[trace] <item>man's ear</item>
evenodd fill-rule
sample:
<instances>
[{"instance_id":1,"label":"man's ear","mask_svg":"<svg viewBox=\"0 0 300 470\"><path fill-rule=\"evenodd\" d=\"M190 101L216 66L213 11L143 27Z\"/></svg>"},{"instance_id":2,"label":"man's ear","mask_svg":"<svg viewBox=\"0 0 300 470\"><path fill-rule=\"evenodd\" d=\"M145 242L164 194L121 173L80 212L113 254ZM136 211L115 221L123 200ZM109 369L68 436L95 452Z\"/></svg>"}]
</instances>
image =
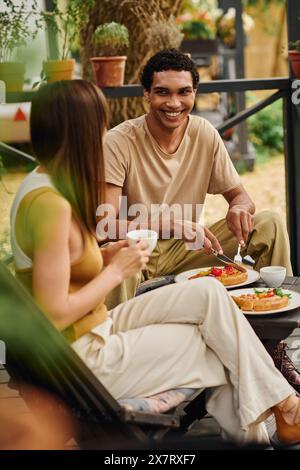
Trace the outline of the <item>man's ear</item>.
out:
<instances>
[{"instance_id":1,"label":"man's ear","mask_svg":"<svg viewBox=\"0 0 300 470\"><path fill-rule=\"evenodd\" d=\"M150 98L149 93L148 91L144 90L144 99L148 102L150 102Z\"/></svg>"}]
</instances>

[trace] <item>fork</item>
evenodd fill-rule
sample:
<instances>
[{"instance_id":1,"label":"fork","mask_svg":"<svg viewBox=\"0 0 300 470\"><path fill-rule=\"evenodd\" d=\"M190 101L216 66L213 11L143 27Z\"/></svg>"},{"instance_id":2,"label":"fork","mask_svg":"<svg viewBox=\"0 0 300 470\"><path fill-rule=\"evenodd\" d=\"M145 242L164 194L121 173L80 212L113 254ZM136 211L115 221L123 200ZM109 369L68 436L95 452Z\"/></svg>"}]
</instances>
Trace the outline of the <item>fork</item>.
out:
<instances>
[{"instance_id":1,"label":"fork","mask_svg":"<svg viewBox=\"0 0 300 470\"><path fill-rule=\"evenodd\" d=\"M238 245L238 250L236 255L234 257L234 262L238 264L241 264L242 262L242 258L240 254L241 246L241 244Z\"/></svg>"}]
</instances>

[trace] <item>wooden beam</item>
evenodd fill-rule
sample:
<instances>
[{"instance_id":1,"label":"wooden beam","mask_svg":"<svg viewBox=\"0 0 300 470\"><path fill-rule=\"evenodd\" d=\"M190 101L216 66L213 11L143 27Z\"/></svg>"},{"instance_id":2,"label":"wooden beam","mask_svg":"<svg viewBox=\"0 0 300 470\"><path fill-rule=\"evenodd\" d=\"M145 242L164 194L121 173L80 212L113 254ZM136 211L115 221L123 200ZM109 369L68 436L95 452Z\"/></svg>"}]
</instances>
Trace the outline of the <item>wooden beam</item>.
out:
<instances>
[{"instance_id":1,"label":"wooden beam","mask_svg":"<svg viewBox=\"0 0 300 470\"><path fill-rule=\"evenodd\" d=\"M287 90L289 87L289 77L270 77L272 78L260 79L247 79L225 80L216 80L208 82L201 82L197 90L197 94L219 92L238 92L260 90ZM141 85L137 84L125 85L120 87L102 88L102 90L107 98L129 98L143 96L143 89ZM22 91L24 92L12 93L6 93L6 102L11 103L26 102L31 101L36 91Z\"/></svg>"},{"instance_id":2,"label":"wooden beam","mask_svg":"<svg viewBox=\"0 0 300 470\"><path fill-rule=\"evenodd\" d=\"M284 101L284 124L285 146L286 182L287 213L288 223L288 227L291 245L291 256L294 274L300 275L300 187L299 183L300 179L300 105L292 102L292 89L291 87L287 97ZM287 0L288 41L294 41L300 38L300 7L299 0Z\"/></svg>"}]
</instances>

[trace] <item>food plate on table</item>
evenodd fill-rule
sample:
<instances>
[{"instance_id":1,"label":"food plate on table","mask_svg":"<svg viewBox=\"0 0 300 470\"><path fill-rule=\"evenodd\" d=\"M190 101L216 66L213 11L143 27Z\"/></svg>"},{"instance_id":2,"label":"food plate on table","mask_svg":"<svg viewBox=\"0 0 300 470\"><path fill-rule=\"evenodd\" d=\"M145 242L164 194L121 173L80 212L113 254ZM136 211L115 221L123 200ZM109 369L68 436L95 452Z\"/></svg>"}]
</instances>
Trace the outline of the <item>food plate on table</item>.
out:
<instances>
[{"instance_id":1,"label":"food plate on table","mask_svg":"<svg viewBox=\"0 0 300 470\"><path fill-rule=\"evenodd\" d=\"M227 265L225 266L214 266L195 269L183 272L175 276L175 282L182 282L187 281L193 279L209 277L214 278L219 281L227 288L231 288L241 286L248 285L258 280L260 276L258 272L253 270L247 269L243 270L246 272L237 271L233 266Z\"/></svg>"},{"instance_id":2,"label":"food plate on table","mask_svg":"<svg viewBox=\"0 0 300 470\"><path fill-rule=\"evenodd\" d=\"M295 309L300 307L300 294L294 291L280 288L248 288L244 289L230 290L230 295L245 315L257 315L264 314L262 315L280 313Z\"/></svg>"}]
</instances>

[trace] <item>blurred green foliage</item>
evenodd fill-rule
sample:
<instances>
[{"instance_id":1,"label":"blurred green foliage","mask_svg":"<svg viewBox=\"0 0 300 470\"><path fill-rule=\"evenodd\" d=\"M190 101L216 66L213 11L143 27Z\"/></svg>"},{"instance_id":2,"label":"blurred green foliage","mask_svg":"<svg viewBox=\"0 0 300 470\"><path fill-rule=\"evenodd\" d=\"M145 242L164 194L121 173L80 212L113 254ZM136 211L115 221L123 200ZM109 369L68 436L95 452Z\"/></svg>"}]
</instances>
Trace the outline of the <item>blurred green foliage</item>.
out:
<instances>
[{"instance_id":1,"label":"blurred green foliage","mask_svg":"<svg viewBox=\"0 0 300 470\"><path fill-rule=\"evenodd\" d=\"M267 152L270 156L279 154L283 152L283 126L282 103L283 101L279 100L249 118L248 123L249 137L258 153L263 154Z\"/></svg>"},{"instance_id":2,"label":"blurred green foliage","mask_svg":"<svg viewBox=\"0 0 300 470\"><path fill-rule=\"evenodd\" d=\"M207 24L204 22L197 21L195 20L190 20L192 21L187 21L182 25L181 30L185 35L186 39L214 39L215 37L215 33L211 27Z\"/></svg>"}]
</instances>

